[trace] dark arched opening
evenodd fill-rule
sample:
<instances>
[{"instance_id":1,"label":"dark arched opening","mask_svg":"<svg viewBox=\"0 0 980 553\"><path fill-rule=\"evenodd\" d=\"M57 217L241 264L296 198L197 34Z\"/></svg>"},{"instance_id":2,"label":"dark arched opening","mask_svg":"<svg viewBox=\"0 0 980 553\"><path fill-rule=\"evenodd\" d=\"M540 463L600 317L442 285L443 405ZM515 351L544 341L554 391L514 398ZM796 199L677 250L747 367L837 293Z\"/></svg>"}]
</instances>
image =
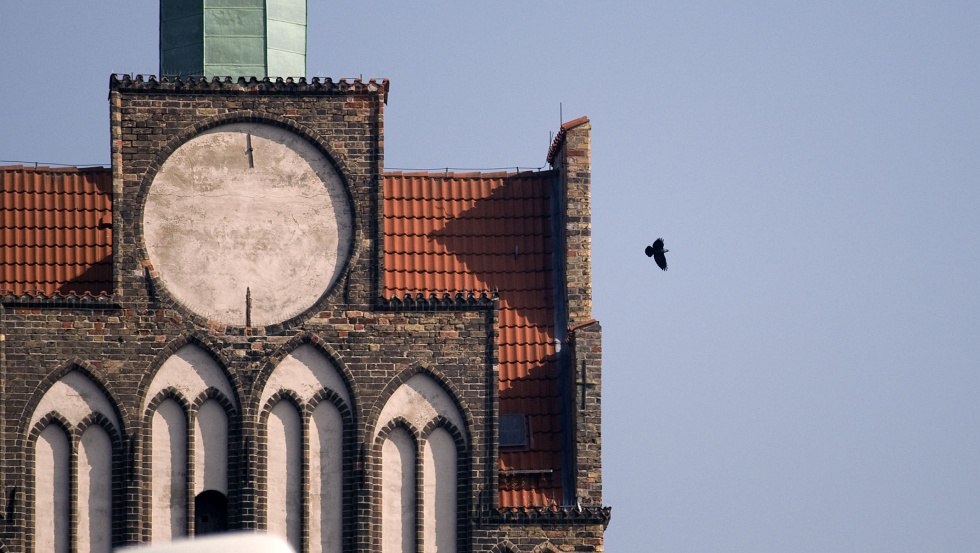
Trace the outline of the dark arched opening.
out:
<instances>
[{"instance_id":1,"label":"dark arched opening","mask_svg":"<svg viewBox=\"0 0 980 553\"><path fill-rule=\"evenodd\" d=\"M202 535L223 532L228 530L227 512L228 500L224 494L215 490L207 490L195 496L195 535Z\"/></svg>"}]
</instances>

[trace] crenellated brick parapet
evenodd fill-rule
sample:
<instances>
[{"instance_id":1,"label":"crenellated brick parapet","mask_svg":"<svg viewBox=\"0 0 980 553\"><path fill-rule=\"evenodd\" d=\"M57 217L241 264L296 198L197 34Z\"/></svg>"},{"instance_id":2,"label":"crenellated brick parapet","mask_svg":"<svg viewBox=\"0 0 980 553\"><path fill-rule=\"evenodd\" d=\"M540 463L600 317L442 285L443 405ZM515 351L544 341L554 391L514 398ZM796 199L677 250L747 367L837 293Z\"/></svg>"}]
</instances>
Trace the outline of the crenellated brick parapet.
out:
<instances>
[{"instance_id":1,"label":"crenellated brick parapet","mask_svg":"<svg viewBox=\"0 0 980 553\"><path fill-rule=\"evenodd\" d=\"M385 79L334 79L327 77L298 78L214 77L209 79L202 77L158 77L151 75L112 74L110 78L110 89L126 92L147 91L178 93L184 92L205 93L211 92L218 93L243 92L280 94L293 92L297 93L342 94L381 94L386 103L389 89L389 81Z\"/></svg>"}]
</instances>

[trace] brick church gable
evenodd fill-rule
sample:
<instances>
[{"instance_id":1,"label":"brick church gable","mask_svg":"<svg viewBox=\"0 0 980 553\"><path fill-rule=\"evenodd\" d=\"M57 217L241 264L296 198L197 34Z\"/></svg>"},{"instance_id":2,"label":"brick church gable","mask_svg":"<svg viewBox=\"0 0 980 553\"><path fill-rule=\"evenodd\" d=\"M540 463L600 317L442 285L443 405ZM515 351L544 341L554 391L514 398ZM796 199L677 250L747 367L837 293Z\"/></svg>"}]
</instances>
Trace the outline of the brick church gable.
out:
<instances>
[{"instance_id":1,"label":"brick church gable","mask_svg":"<svg viewBox=\"0 0 980 553\"><path fill-rule=\"evenodd\" d=\"M19 551L76 550L91 541L111 547L227 529L260 529L282 534L301 553L324 551L599 551L611 511L601 503L601 329L591 316L590 123L584 117L562 126L548 154L549 170L507 173L419 173L383 171L383 134L388 82L114 77L110 81L112 168L0 167L0 295L4 400L0 405L0 486L10 500L0 522L0 545ZM263 174L271 191L287 188L312 157L326 161L332 180L343 214L318 242L306 240L309 226L289 215L306 197L290 202L238 184L256 175L255 164L285 163ZM270 271L267 283L285 279L271 253L302 260L321 247L336 254L335 269L298 308L266 307L267 318L252 325L253 306L271 294L249 271ZM207 310L208 293L175 294L176 270L180 277L212 274L214 294L230 290L232 308L221 314ZM174 196L186 192L158 179L167 171L192 181L193 214L168 212L166 196L147 211L153 189ZM230 251L215 268L192 247L170 259L158 253L194 232ZM188 143L204 152L191 167L166 165ZM73 394L113 406L113 420L94 416ZM112 522L103 532L77 525L104 511ZM55 523L41 515L52 506L74 515ZM197 224L193 229L159 223L172 215ZM147 248L148 231L159 229L157 249ZM203 196L215 190L221 199L208 205ZM286 240L276 233L300 228Z\"/></svg>"}]
</instances>

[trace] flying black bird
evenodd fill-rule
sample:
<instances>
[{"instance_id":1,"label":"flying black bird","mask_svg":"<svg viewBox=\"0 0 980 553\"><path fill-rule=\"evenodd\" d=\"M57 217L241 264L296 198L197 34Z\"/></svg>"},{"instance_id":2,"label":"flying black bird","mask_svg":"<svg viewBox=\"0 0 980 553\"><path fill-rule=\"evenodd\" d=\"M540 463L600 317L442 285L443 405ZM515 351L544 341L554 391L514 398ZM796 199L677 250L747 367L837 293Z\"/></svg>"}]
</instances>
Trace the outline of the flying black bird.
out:
<instances>
[{"instance_id":1,"label":"flying black bird","mask_svg":"<svg viewBox=\"0 0 980 553\"><path fill-rule=\"evenodd\" d=\"M655 262L662 270L667 271L667 263L665 255L669 250L664 249L664 242L662 238L658 238L652 245L645 248L645 252L648 257L654 257Z\"/></svg>"}]
</instances>

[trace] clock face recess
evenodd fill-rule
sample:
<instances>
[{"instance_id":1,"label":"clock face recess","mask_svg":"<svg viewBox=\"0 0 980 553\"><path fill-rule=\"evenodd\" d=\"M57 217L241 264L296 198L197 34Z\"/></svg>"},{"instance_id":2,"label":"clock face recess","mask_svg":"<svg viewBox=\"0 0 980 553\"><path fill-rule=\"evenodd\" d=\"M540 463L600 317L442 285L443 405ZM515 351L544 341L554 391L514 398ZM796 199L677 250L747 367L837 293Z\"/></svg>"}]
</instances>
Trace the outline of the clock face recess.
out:
<instances>
[{"instance_id":1,"label":"clock face recess","mask_svg":"<svg viewBox=\"0 0 980 553\"><path fill-rule=\"evenodd\" d=\"M352 220L342 180L326 157L308 141L284 129L264 124L238 123L220 126L197 135L177 148L164 162L149 188L143 212L143 239L149 259L168 292L183 305L205 318L230 325L264 326L288 320L311 307L336 281L351 250Z\"/></svg>"}]
</instances>

